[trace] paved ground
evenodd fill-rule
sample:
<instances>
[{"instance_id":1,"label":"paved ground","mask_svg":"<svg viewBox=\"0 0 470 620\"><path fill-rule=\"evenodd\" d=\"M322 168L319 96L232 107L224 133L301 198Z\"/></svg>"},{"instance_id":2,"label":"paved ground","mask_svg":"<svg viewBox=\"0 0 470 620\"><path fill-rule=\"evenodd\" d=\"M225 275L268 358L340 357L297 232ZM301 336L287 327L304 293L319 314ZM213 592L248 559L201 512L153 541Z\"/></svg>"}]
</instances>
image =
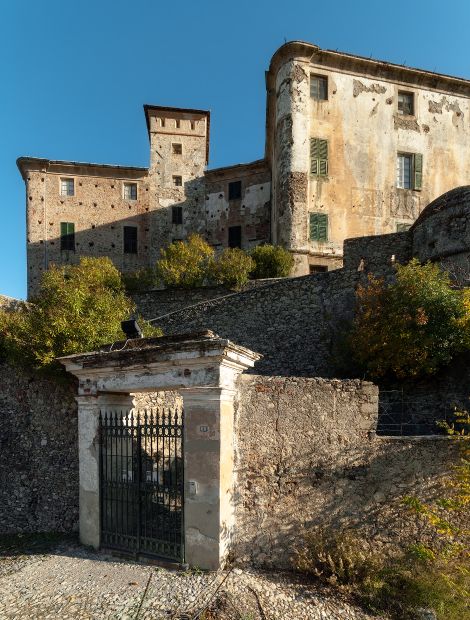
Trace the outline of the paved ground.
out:
<instances>
[{"instance_id":1,"label":"paved ground","mask_svg":"<svg viewBox=\"0 0 470 620\"><path fill-rule=\"evenodd\" d=\"M290 574L235 570L213 573L190 571L173 571L127 561L89 551L71 541L50 541L32 548L29 544L23 548L11 545L0 553L0 619L21 619L36 620L49 619L182 620L367 620L368 617L344 601L340 601L324 590L297 580Z\"/></svg>"}]
</instances>

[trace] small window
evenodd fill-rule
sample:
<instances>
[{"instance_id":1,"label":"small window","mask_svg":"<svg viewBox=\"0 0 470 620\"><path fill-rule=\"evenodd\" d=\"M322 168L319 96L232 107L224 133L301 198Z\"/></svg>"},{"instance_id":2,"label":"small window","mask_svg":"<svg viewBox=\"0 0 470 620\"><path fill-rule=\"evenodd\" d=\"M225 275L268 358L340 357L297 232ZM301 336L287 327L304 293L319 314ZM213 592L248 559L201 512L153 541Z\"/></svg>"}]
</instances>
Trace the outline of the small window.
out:
<instances>
[{"instance_id":1,"label":"small window","mask_svg":"<svg viewBox=\"0 0 470 620\"><path fill-rule=\"evenodd\" d=\"M60 222L60 245L61 251L75 251L75 230L74 223L64 222Z\"/></svg>"},{"instance_id":2,"label":"small window","mask_svg":"<svg viewBox=\"0 0 470 620\"><path fill-rule=\"evenodd\" d=\"M182 225L183 223L183 208L180 206L173 206L172 209L172 224L175 225Z\"/></svg>"},{"instance_id":3,"label":"small window","mask_svg":"<svg viewBox=\"0 0 470 620\"><path fill-rule=\"evenodd\" d=\"M137 227L133 226L123 226L123 249L124 253L129 254L137 254Z\"/></svg>"},{"instance_id":4,"label":"small window","mask_svg":"<svg viewBox=\"0 0 470 620\"><path fill-rule=\"evenodd\" d=\"M310 138L310 156L311 160L310 164L311 174L317 176L328 176L328 142L329 141L317 138Z\"/></svg>"},{"instance_id":5,"label":"small window","mask_svg":"<svg viewBox=\"0 0 470 620\"><path fill-rule=\"evenodd\" d=\"M310 229L309 234L310 240L323 242L328 240L328 215L321 213L310 213Z\"/></svg>"},{"instance_id":6,"label":"small window","mask_svg":"<svg viewBox=\"0 0 470 620\"><path fill-rule=\"evenodd\" d=\"M326 272L328 271L328 267L323 265L311 265L310 264L309 269L310 274L313 274Z\"/></svg>"},{"instance_id":7,"label":"small window","mask_svg":"<svg viewBox=\"0 0 470 620\"><path fill-rule=\"evenodd\" d=\"M178 175L174 175L173 178L173 185L176 187L181 187L182 185L182 177Z\"/></svg>"},{"instance_id":8,"label":"small window","mask_svg":"<svg viewBox=\"0 0 470 620\"><path fill-rule=\"evenodd\" d=\"M228 196L229 200L234 200L241 199L242 187L241 181L233 181L235 182L230 182L228 185Z\"/></svg>"},{"instance_id":9,"label":"small window","mask_svg":"<svg viewBox=\"0 0 470 620\"><path fill-rule=\"evenodd\" d=\"M175 121L175 125L178 130L180 127L180 119L176 119Z\"/></svg>"},{"instance_id":10,"label":"small window","mask_svg":"<svg viewBox=\"0 0 470 620\"><path fill-rule=\"evenodd\" d=\"M63 196L74 196L74 179L72 178L61 178L60 183L60 194Z\"/></svg>"},{"instance_id":11,"label":"small window","mask_svg":"<svg viewBox=\"0 0 470 620\"><path fill-rule=\"evenodd\" d=\"M328 100L328 79L326 76L312 75L310 77L310 94L312 99L319 100Z\"/></svg>"},{"instance_id":12,"label":"small window","mask_svg":"<svg viewBox=\"0 0 470 620\"><path fill-rule=\"evenodd\" d=\"M136 200L137 198L137 184L135 183L124 183L123 188L123 196L125 200Z\"/></svg>"},{"instance_id":13,"label":"small window","mask_svg":"<svg viewBox=\"0 0 470 620\"><path fill-rule=\"evenodd\" d=\"M190 123L191 130L195 130L196 126L196 124L194 120L191 120Z\"/></svg>"},{"instance_id":14,"label":"small window","mask_svg":"<svg viewBox=\"0 0 470 620\"><path fill-rule=\"evenodd\" d=\"M414 97L413 93L404 92L399 90L398 95L398 114L405 115L414 115Z\"/></svg>"},{"instance_id":15,"label":"small window","mask_svg":"<svg viewBox=\"0 0 470 620\"><path fill-rule=\"evenodd\" d=\"M233 226L228 228L228 246L231 248L241 248L242 235L241 226Z\"/></svg>"},{"instance_id":16,"label":"small window","mask_svg":"<svg viewBox=\"0 0 470 620\"><path fill-rule=\"evenodd\" d=\"M175 155L181 155L182 153L182 144L178 143L173 143L172 146L172 153Z\"/></svg>"},{"instance_id":17,"label":"small window","mask_svg":"<svg viewBox=\"0 0 470 620\"><path fill-rule=\"evenodd\" d=\"M160 119L161 127L165 127L165 118L162 118Z\"/></svg>"},{"instance_id":18,"label":"small window","mask_svg":"<svg viewBox=\"0 0 470 620\"><path fill-rule=\"evenodd\" d=\"M422 190L423 159L422 154L413 154L399 153L397 156L397 188L407 189Z\"/></svg>"},{"instance_id":19,"label":"small window","mask_svg":"<svg viewBox=\"0 0 470 620\"><path fill-rule=\"evenodd\" d=\"M412 225L408 223L398 222L396 225L396 232L405 232L409 230L411 226Z\"/></svg>"}]
</instances>

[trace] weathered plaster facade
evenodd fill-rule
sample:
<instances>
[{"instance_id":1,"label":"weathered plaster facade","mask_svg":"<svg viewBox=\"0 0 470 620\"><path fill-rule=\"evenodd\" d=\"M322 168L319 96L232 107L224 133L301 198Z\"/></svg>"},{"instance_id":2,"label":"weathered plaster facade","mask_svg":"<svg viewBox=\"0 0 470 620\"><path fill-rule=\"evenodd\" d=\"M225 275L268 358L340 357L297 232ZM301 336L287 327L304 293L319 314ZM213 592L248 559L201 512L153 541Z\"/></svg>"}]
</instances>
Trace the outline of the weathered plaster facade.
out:
<instances>
[{"instance_id":1,"label":"weathered plaster facade","mask_svg":"<svg viewBox=\"0 0 470 620\"><path fill-rule=\"evenodd\" d=\"M265 241L286 246L297 258L293 276L342 267L342 242L348 238L396 232L410 226L427 204L446 191L468 182L470 167L470 81L327 50L302 42L289 42L275 52L266 75L267 105L265 158L254 162L208 170L210 115L208 111L144 105L150 146L149 168L141 168L77 163L22 157L17 161L26 185L28 248L28 294L36 292L41 271L53 262L61 264L76 261L80 255L110 256L120 270L129 271L153 265L161 249L173 240L182 239L196 231L218 250L231 245L249 249ZM74 249L61 249L61 221L75 225ZM322 174L314 173L311 148L314 138L323 142ZM136 228L136 251L124 252L124 226ZM73 196L61 196L61 178L74 180ZM398 180L397 168L405 157L408 179ZM322 234L312 232L312 218L321 218ZM135 195L125 197L124 183L135 183ZM410 109L399 108L399 97L408 96ZM321 97L314 92L317 79L323 82Z\"/></svg>"}]
</instances>

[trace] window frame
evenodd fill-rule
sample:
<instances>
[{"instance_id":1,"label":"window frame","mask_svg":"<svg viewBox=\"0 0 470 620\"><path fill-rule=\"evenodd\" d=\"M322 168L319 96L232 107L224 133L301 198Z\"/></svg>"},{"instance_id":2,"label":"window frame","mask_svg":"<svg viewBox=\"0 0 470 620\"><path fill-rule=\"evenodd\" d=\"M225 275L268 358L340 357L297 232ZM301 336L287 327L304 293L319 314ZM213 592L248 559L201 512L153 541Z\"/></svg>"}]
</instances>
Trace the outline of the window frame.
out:
<instances>
[{"instance_id":1,"label":"window frame","mask_svg":"<svg viewBox=\"0 0 470 620\"><path fill-rule=\"evenodd\" d=\"M183 187L183 179L182 175L172 175L172 179L173 187Z\"/></svg>"},{"instance_id":2,"label":"window frame","mask_svg":"<svg viewBox=\"0 0 470 620\"><path fill-rule=\"evenodd\" d=\"M59 177L59 193L61 197L71 197L75 196L75 177ZM67 192L63 194L63 182L67 183L71 182L72 186L72 193Z\"/></svg>"},{"instance_id":3,"label":"window frame","mask_svg":"<svg viewBox=\"0 0 470 620\"><path fill-rule=\"evenodd\" d=\"M242 198L242 182L241 180L238 180L234 181L230 181L228 184L228 199L229 201L236 200L241 200Z\"/></svg>"},{"instance_id":4,"label":"window frame","mask_svg":"<svg viewBox=\"0 0 470 620\"><path fill-rule=\"evenodd\" d=\"M127 254L138 255L138 227L135 225L129 224L131 225L123 225L123 254ZM127 231L131 230L135 231L135 239L130 239L126 238Z\"/></svg>"},{"instance_id":5,"label":"window frame","mask_svg":"<svg viewBox=\"0 0 470 620\"><path fill-rule=\"evenodd\" d=\"M422 191L423 166L423 155L420 153L413 153L398 151L396 157L396 187L399 189L417 191ZM401 171L400 158L409 158L410 163L409 168L409 187L405 185L405 170ZM402 177L403 179L403 184L400 184Z\"/></svg>"},{"instance_id":6,"label":"window frame","mask_svg":"<svg viewBox=\"0 0 470 620\"><path fill-rule=\"evenodd\" d=\"M171 146L172 146L172 155L174 155L179 156L183 154L183 147L182 143L177 142L173 142ZM176 151L179 149L179 152ZM176 148L177 150L174 149Z\"/></svg>"},{"instance_id":7,"label":"window frame","mask_svg":"<svg viewBox=\"0 0 470 620\"><path fill-rule=\"evenodd\" d=\"M138 184L137 182L129 181L123 181L122 188L122 196L124 200L131 201L136 201L138 198ZM135 198L126 196L126 189L132 187L136 188L135 189Z\"/></svg>"},{"instance_id":8,"label":"window frame","mask_svg":"<svg viewBox=\"0 0 470 620\"><path fill-rule=\"evenodd\" d=\"M316 101L328 101L329 80L327 75L318 74L310 73L310 98ZM313 87L314 83L318 83L318 88L314 89ZM321 96L323 93L325 96ZM323 89L321 88L323 84ZM314 94L314 90L316 91Z\"/></svg>"},{"instance_id":9,"label":"window frame","mask_svg":"<svg viewBox=\"0 0 470 620\"><path fill-rule=\"evenodd\" d=\"M71 222L60 222L60 250L61 252L65 251L69 252L71 251L75 252L75 223ZM66 228L64 233L64 227Z\"/></svg>"},{"instance_id":10,"label":"window frame","mask_svg":"<svg viewBox=\"0 0 470 620\"><path fill-rule=\"evenodd\" d=\"M317 212L309 212L309 228L308 233L309 241L312 241L320 243L329 242L329 218L327 213ZM317 230L317 234L313 234L314 226ZM324 230L324 233L321 232Z\"/></svg>"},{"instance_id":11,"label":"window frame","mask_svg":"<svg viewBox=\"0 0 470 620\"><path fill-rule=\"evenodd\" d=\"M407 91L398 90L397 99L397 114L405 116L415 116L415 95L413 92ZM403 100L401 103L400 101L401 96L409 97L411 101L411 112L407 112L400 108L400 103L403 105Z\"/></svg>"},{"instance_id":12,"label":"window frame","mask_svg":"<svg viewBox=\"0 0 470 620\"><path fill-rule=\"evenodd\" d=\"M183 223L183 207L181 206L176 205L172 206L172 225L176 226L184 224Z\"/></svg>"}]
</instances>

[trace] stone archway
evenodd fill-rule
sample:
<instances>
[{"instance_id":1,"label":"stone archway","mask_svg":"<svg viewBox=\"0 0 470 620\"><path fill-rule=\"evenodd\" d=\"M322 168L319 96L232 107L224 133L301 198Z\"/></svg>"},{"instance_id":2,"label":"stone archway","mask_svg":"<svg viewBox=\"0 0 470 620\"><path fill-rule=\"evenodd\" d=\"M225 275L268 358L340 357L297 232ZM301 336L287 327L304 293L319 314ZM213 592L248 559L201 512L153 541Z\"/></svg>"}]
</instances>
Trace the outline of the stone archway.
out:
<instances>
[{"instance_id":1,"label":"stone archway","mask_svg":"<svg viewBox=\"0 0 470 620\"><path fill-rule=\"evenodd\" d=\"M103 347L100 351L68 356L58 359L68 371L78 378L79 469L80 477L80 541L85 544L100 548L100 509L99 442L98 431L100 410L107 408L132 409L134 402L133 393L149 391L178 390L182 396L184 409L184 531L185 563L207 569L218 569L225 560L231 540L234 523L233 494L233 406L236 379L241 372L254 365L260 355L206 331L170 337L132 340Z\"/></svg>"}]
</instances>

